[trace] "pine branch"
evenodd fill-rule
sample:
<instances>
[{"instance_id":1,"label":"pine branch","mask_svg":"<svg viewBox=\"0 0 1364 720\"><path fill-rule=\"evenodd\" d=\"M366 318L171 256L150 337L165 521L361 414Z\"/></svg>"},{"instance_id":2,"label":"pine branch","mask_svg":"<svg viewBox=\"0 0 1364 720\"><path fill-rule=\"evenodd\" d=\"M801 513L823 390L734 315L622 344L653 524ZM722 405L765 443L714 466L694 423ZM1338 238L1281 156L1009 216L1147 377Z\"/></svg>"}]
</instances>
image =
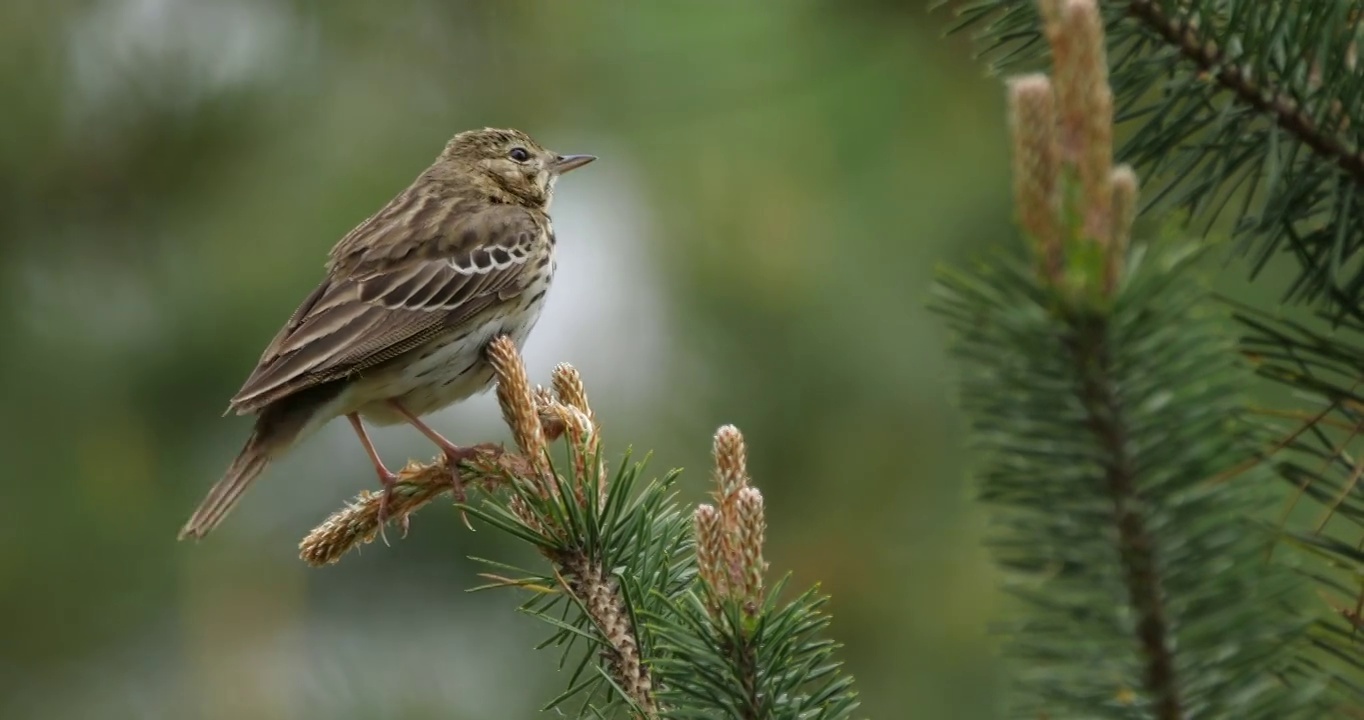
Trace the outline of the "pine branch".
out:
<instances>
[{"instance_id":1,"label":"pine branch","mask_svg":"<svg viewBox=\"0 0 1364 720\"><path fill-rule=\"evenodd\" d=\"M620 710L634 718L841 720L858 708L857 696L833 655L838 646L822 637L829 618L819 610L824 600L811 591L784 605L777 600L783 586L766 589L763 550L766 522L761 493L749 484L744 440L735 427L722 427L715 437L717 506L702 505L689 515L676 506L670 492L677 473L647 484L638 481L643 466L624 464L612 475L601 460L601 432L577 371L564 364L554 369L553 391L532 387L513 344L504 338L493 341L487 353L496 373L499 405L516 441L516 453L488 445L459 468L486 495L482 506L464 508L470 515L535 547L550 567L513 578L490 574L488 588L516 588L533 593L520 609L546 622L555 632L546 644L563 647L565 665L573 668L568 689L546 707L554 708L577 696L584 701L578 716L598 716ZM325 565L378 535L378 496L367 492L314 530L300 545L305 561ZM412 465L403 472L389 507L395 522L452 489L449 470L440 460L430 465ZM549 444L563 439L567 461L556 467Z\"/></svg>"},{"instance_id":2,"label":"pine branch","mask_svg":"<svg viewBox=\"0 0 1364 720\"><path fill-rule=\"evenodd\" d=\"M1210 224L1230 208L1242 251L1250 254L1255 275L1278 253L1292 256L1301 270L1286 300L1323 303L1336 319L1360 314L1364 291L1364 197L1364 136L1354 119L1364 110L1364 77L1357 72L1362 13L1358 0L1108 0L1102 3L1114 62L1113 81L1120 116L1131 132L1119 155L1156 181L1149 208L1162 213L1181 207ZM1048 52L1033 3L1023 0L947 1L962 17L957 29L975 28L996 71L1033 64ZM1042 4L1059 8L1071 0L1049 0Z\"/></svg>"},{"instance_id":3,"label":"pine branch","mask_svg":"<svg viewBox=\"0 0 1364 720\"><path fill-rule=\"evenodd\" d=\"M1137 182L1130 169L1111 166L1113 101L1107 78L1102 25L1095 0L1042 2L1045 36L1056 64L1054 80L1034 74L1009 80L1016 214L1031 248L1031 268L998 257L973 276L945 274L938 286L936 309L950 320L963 370L962 401L984 459L976 473L996 531L990 540L1011 590L1023 603L1003 646L1017 673L1010 704L1015 717L1312 719L1322 713L1311 684L1290 672L1307 642L1289 574L1262 561L1270 539L1249 522L1263 509L1255 485L1217 481L1245 455L1243 412L1237 398L1249 377L1233 363L1231 339L1222 332L1226 319L1191 272L1192 248L1176 244L1127 246Z\"/></svg>"},{"instance_id":4,"label":"pine branch","mask_svg":"<svg viewBox=\"0 0 1364 720\"><path fill-rule=\"evenodd\" d=\"M1209 223L1230 207L1242 249L1252 253L1254 275L1276 254L1290 254L1300 269L1284 300L1314 302L1323 326L1319 331L1246 308L1238 315L1249 331L1243 346L1256 360L1260 374L1296 391L1301 406L1275 414L1296 417L1296 423L1274 425L1278 435L1260 434L1265 450L1244 457L1220 474L1222 483L1267 463L1292 484L1292 496L1281 514L1278 531L1313 564L1301 572L1320 588L1322 601L1306 609L1331 608L1313 633L1312 647L1299 656L1291 674L1299 683L1328 681L1355 705L1364 699L1364 654L1359 653L1354 617L1364 608L1363 569L1354 549L1364 533L1364 464L1361 460L1360 347L1323 329L1332 325L1358 328L1364 318L1364 216L1359 192L1364 185L1364 135L1355 119L1364 109L1364 77L1357 71L1362 9L1358 0L1315 2L1288 0L1113 0L1102 3L1115 61L1112 71L1119 115L1131 131L1120 155L1156 177L1160 186L1148 209L1186 208ZM1031 4L1013 0L985 0L964 5L962 26L979 28L987 51L1003 67L1030 63L1048 53ZM1290 515L1303 497L1320 506L1301 531L1287 531ZM1048 0L1042 6L1057 9L1073 0Z\"/></svg>"},{"instance_id":5,"label":"pine branch","mask_svg":"<svg viewBox=\"0 0 1364 720\"><path fill-rule=\"evenodd\" d=\"M1145 688L1151 697L1155 717L1161 720L1177 720L1185 716L1177 683L1171 636L1153 537L1149 529L1138 490L1137 460L1130 451L1132 438L1127 427L1129 408L1118 395L1116 388L1120 375L1115 372L1108 319L1099 315L1072 320L1072 335L1063 341L1072 357L1073 368L1079 379L1077 394L1084 409L1085 423L1096 440L1100 454L1105 460L1105 484L1114 509L1118 555L1124 571L1129 601L1137 616L1136 635L1146 662Z\"/></svg>"},{"instance_id":6,"label":"pine branch","mask_svg":"<svg viewBox=\"0 0 1364 720\"><path fill-rule=\"evenodd\" d=\"M1168 14L1162 4L1152 0L1127 0L1127 13L1161 38L1201 72L1212 78L1240 102L1272 118L1277 125L1317 154L1322 159L1333 163L1350 175L1355 185L1364 186L1364 154L1349 148L1344 140L1335 133L1322 128L1299 104L1290 93L1267 82L1264 88L1256 83L1250 66L1236 61L1223 52L1216 39L1206 36L1187 15Z\"/></svg>"},{"instance_id":7,"label":"pine branch","mask_svg":"<svg viewBox=\"0 0 1364 720\"><path fill-rule=\"evenodd\" d=\"M1306 678L1326 679L1354 708L1346 708L1364 717L1364 653L1360 646L1361 612L1364 608L1364 556L1358 549L1364 533L1364 454L1364 384L1364 347L1329 330L1329 318L1319 317L1315 323L1293 321L1241 305L1236 316L1247 330L1242 344L1260 375L1295 391L1295 401L1309 410L1284 412L1264 407L1260 412L1267 419L1262 450L1247 467L1265 462L1291 485L1292 493L1279 516L1288 547L1310 562L1300 572L1318 587L1319 606L1324 612L1313 633L1313 647L1300 658L1299 670ZM1320 508L1308 514L1302 530L1291 531L1283 528L1304 497ZM1352 334L1361 328L1350 323L1347 328Z\"/></svg>"},{"instance_id":8,"label":"pine branch","mask_svg":"<svg viewBox=\"0 0 1364 720\"><path fill-rule=\"evenodd\" d=\"M590 534L591 517L571 518L573 507L589 515L609 498L604 469L598 462L599 434L577 372L563 365L556 369L557 401L533 390L515 346L508 338L498 338L487 351L498 379L497 394L505 418L524 457L535 459L533 482L521 484L532 488L532 493L516 495L508 507L528 528L538 529L543 540L537 546L554 566L558 584L591 621L604 644L605 661L616 688L620 690L638 718L655 718L660 715L650 675L643 663L639 635L618 581L612 576L609 556ZM575 449L574 476L582 480L569 488L550 466L542 415L557 419Z\"/></svg>"}]
</instances>

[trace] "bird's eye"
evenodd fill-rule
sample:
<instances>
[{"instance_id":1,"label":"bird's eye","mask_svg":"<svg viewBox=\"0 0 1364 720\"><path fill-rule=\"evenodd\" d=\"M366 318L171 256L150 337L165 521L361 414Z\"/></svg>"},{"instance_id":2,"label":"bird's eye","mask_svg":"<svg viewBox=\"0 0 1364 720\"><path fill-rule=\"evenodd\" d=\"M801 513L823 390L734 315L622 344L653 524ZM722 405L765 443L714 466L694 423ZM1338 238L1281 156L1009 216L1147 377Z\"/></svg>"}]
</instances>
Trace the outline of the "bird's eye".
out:
<instances>
[{"instance_id":1,"label":"bird's eye","mask_svg":"<svg viewBox=\"0 0 1364 720\"><path fill-rule=\"evenodd\" d=\"M509 155L510 158L517 162L524 162L530 159L530 153L525 149L521 147L515 147L510 150Z\"/></svg>"}]
</instances>

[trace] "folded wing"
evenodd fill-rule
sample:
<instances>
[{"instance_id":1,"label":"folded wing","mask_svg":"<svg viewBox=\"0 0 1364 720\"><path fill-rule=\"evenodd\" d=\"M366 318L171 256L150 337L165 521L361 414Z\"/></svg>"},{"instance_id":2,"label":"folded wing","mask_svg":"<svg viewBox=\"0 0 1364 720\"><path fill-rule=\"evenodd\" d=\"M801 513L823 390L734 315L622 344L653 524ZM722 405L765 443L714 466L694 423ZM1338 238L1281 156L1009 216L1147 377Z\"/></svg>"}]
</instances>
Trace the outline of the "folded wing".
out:
<instances>
[{"instance_id":1,"label":"folded wing","mask_svg":"<svg viewBox=\"0 0 1364 720\"><path fill-rule=\"evenodd\" d=\"M537 252L537 243L548 243L547 227L524 209L503 205L451 217L404 253L392 246L378 245L372 254L358 252L331 266L329 276L300 306L264 352L259 363L230 404L237 413L251 412L292 393L345 377L400 356L490 308L514 299L526 286L532 270L548 253ZM390 235L394 228L371 222L356 229Z\"/></svg>"}]
</instances>

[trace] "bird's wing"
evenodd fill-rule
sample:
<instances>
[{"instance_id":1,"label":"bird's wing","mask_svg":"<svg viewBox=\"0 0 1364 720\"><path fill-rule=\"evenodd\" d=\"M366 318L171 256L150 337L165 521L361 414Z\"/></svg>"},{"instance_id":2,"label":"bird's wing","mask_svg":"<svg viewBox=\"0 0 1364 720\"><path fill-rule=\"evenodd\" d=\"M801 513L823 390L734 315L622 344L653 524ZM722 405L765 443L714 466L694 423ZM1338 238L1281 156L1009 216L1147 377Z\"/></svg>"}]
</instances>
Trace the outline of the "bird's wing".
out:
<instances>
[{"instance_id":1,"label":"bird's wing","mask_svg":"<svg viewBox=\"0 0 1364 720\"><path fill-rule=\"evenodd\" d=\"M521 294L541 262L549 263L548 253L536 252L537 243L545 242L548 228L525 209L494 205L479 212L452 216L440 233L394 258L394 248L373 257L358 257L346 266L334 266L330 275L304 302L270 343L254 371L230 403L237 412L250 412L294 392L349 375L399 356L487 309Z\"/></svg>"}]
</instances>

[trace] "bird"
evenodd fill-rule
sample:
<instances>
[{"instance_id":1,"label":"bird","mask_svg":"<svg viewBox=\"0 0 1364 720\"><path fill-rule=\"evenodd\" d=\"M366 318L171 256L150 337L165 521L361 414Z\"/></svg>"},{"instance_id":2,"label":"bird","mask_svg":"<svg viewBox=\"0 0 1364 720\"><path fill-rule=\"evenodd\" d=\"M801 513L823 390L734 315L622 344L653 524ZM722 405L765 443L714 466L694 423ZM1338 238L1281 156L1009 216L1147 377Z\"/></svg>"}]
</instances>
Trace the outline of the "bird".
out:
<instances>
[{"instance_id":1,"label":"bird","mask_svg":"<svg viewBox=\"0 0 1364 720\"><path fill-rule=\"evenodd\" d=\"M255 415L254 427L238 455L181 529L179 539L200 539L216 528L268 466L332 419L347 417L384 489L379 511L382 525L397 476L385 466L368 435L364 422L380 426L408 423L440 447L452 471L457 494L462 490L457 463L473 456L475 449L455 445L420 418L490 388L494 374L484 351L490 340L505 334L521 348L539 316L556 267L556 238L549 211L557 178L597 159L592 154L561 155L546 149L521 130L484 128L457 133L414 182L340 239L329 252L324 277L273 337L224 414Z\"/></svg>"}]
</instances>

